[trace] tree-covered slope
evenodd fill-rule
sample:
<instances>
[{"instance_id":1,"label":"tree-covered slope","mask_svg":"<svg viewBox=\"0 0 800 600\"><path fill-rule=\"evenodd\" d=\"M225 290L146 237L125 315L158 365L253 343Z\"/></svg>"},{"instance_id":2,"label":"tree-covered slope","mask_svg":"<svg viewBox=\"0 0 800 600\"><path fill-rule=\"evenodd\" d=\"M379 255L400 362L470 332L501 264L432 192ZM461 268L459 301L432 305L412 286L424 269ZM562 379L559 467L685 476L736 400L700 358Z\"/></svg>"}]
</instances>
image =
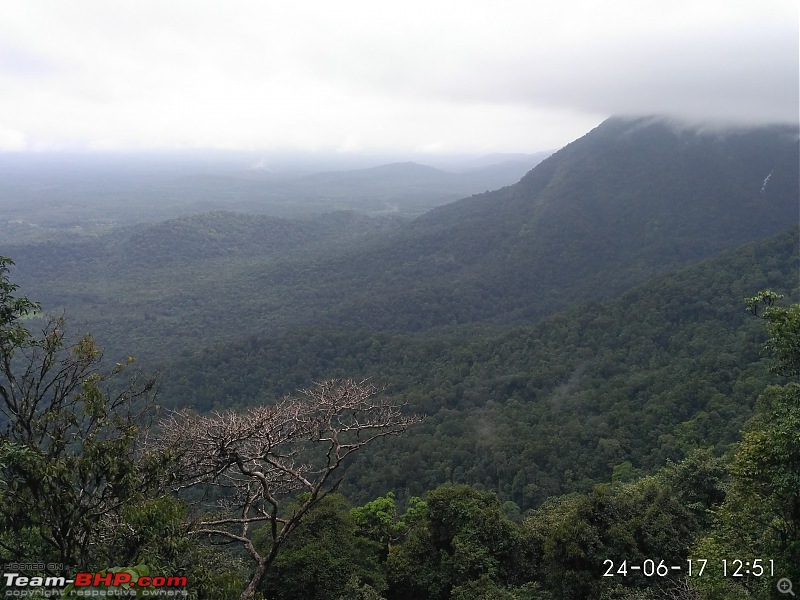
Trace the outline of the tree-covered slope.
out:
<instances>
[{"instance_id":1,"label":"tree-covered slope","mask_svg":"<svg viewBox=\"0 0 800 600\"><path fill-rule=\"evenodd\" d=\"M592 483L656 468L701 446L722 449L735 440L761 389L769 382L759 349L763 336L761 324L747 318L743 298L767 287L797 295L798 265L796 228L762 242L752 243L691 267L658 277L606 303L580 304L535 324L502 329L453 328L418 336L313 328L297 330L282 336L250 336L203 352L165 368L162 401L169 405L190 405L202 410L269 401L317 379L335 376L368 377L388 385L388 392L405 398L413 409L428 414L427 421L403 438L381 447L359 463L350 493L358 498L369 498L391 489L418 493L447 481L490 487L523 507L531 507L549 496L590 487Z\"/></svg>"},{"instance_id":2,"label":"tree-covered slope","mask_svg":"<svg viewBox=\"0 0 800 600\"><path fill-rule=\"evenodd\" d=\"M361 245L401 225L402 219L390 216L370 217L350 211L337 211L302 220L227 212L206 213L158 222L117 228L105 233L2 246L2 251L16 261L15 274L22 287L52 312L62 310L91 329L112 356L133 354L156 363L166 354L188 347L193 349L225 336L236 335L243 329L278 327L295 322L289 308L297 297L283 297L262 273L276 273L302 292L312 287L303 274L319 257ZM270 303L279 307L266 314L262 308ZM307 309L298 308L298 315L307 319ZM255 264L262 275L254 275Z\"/></svg>"},{"instance_id":3,"label":"tree-covered slope","mask_svg":"<svg viewBox=\"0 0 800 600\"><path fill-rule=\"evenodd\" d=\"M204 345L206 339L234 337L243 329L275 335L298 328L335 327L393 332L415 332L437 327L474 323L505 325L536 320L574 302L608 299L665 271L695 262L738 244L772 235L798 219L797 128L777 127L706 132L655 119L612 119L539 164L517 184L438 208L405 225L391 226L388 221L322 216L315 223L216 213L115 232L103 238L3 249L18 262L21 283L49 307L62 307L85 323L111 351L159 357Z\"/></svg>"},{"instance_id":4,"label":"tree-covered slope","mask_svg":"<svg viewBox=\"0 0 800 600\"><path fill-rule=\"evenodd\" d=\"M368 290L373 306L392 306L382 320L366 318L366 325L389 326L398 329L422 329L426 326L489 319L499 321L544 315L568 299L606 299L660 272L705 258L721 250L777 233L798 219L798 130L786 127L749 129L721 132L684 128L663 120L612 119L539 164L517 184L432 210L359 261L354 256L355 269L340 261L336 267L351 275L370 274L361 280L380 282ZM354 320L350 315L371 300L361 298L340 317L345 322ZM389 280L379 278L378 271L392 274Z\"/></svg>"}]
</instances>

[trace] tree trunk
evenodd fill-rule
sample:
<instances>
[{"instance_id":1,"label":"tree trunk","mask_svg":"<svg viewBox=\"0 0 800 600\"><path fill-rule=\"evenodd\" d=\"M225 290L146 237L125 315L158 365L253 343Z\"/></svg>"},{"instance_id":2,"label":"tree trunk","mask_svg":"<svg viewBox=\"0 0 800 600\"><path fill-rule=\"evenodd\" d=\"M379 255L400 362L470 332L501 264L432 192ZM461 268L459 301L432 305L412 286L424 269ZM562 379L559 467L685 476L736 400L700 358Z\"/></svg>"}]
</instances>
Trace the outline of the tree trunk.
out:
<instances>
[{"instance_id":1,"label":"tree trunk","mask_svg":"<svg viewBox=\"0 0 800 600\"><path fill-rule=\"evenodd\" d=\"M240 597L241 600L250 600L253 598L258 587L261 583L266 573L268 562L266 558L258 561L258 565L248 585L242 593Z\"/></svg>"}]
</instances>

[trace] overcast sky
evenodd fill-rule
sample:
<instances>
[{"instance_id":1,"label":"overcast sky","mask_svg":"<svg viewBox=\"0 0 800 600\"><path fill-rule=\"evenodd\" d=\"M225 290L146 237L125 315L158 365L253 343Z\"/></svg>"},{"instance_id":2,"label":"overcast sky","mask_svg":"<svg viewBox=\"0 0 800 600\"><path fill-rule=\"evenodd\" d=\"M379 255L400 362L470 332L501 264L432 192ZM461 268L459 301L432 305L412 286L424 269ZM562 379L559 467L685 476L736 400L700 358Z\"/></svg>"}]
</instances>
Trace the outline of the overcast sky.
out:
<instances>
[{"instance_id":1,"label":"overcast sky","mask_svg":"<svg viewBox=\"0 0 800 600\"><path fill-rule=\"evenodd\" d=\"M461 0L457 1L341 0L1 0L0 5L0 150L182 149L187 148L298 150L354 152L529 152L560 147L587 132L611 114L671 113L693 118L754 122L798 122L798 26L800 11L798 0Z\"/></svg>"}]
</instances>

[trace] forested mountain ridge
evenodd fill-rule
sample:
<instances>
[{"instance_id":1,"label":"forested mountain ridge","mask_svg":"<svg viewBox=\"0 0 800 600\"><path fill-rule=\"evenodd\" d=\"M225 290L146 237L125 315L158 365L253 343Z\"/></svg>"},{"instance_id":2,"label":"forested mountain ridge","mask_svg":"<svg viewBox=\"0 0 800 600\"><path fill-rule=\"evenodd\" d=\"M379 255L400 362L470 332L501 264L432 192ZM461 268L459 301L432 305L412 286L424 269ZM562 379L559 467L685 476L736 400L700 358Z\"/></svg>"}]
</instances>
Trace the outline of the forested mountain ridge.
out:
<instances>
[{"instance_id":1,"label":"forested mountain ridge","mask_svg":"<svg viewBox=\"0 0 800 600\"><path fill-rule=\"evenodd\" d=\"M428 414L426 422L399 439L378 447L357 462L345 488L354 499L366 500L390 489L414 495L447 482L480 485L527 509L554 495L590 489L593 483L655 470L670 460L679 460L696 448L712 447L721 453L737 438L759 392L770 382L759 348L764 336L760 324L746 314L743 299L768 286L796 298L798 275L797 228L772 238L746 245L690 267L656 277L609 302L575 305L535 324L503 328L451 328L416 336L312 327L277 336L250 336L197 353L195 357L165 366L162 402L178 406L190 405L202 411L273 401L312 380L350 376L384 382L393 396L405 399L413 410Z\"/></svg>"},{"instance_id":2,"label":"forested mountain ridge","mask_svg":"<svg viewBox=\"0 0 800 600\"><path fill-rule=\"evenodd\" d=\"M265 215L255 215L224 211L217 211L118 228L106 233L43 242L13 245L8 251L18 257L17 262L27 267L35 267L36 276L58 277L65 275L65 266L69 266L69 274L84 281L99 277L112 281L120 270L170 268L178 263L184 267L208 260L223 258L244 259L256 257L264 259L301 256L327 246L361 241L371 233L377 234L399 226L404 220L392 216L370 217L351 211L337 211L303 219L289 219Z\"/></svg>"},{"instance_id":3,"label":"forested mountain ridge","mask_svg":"<svg viewBox=\"0 0 800 600\"><path fill-rule=\"evenodd\" d=\"M405 307L425 302L432 314L426 324L492 319L511 320L519 310L528 318L548 313L550 305L563 303L565 298L606 299L660 272L695 261L753 239L775 234L798 219L798 130L788 127L738 130L724 133L682 129L668 121L655 119L611 119L545 160L515 185L456 202L430 211L396 234L396 238L370 256L370 262L392 272L394 282L403 281L391 289L395 319L390 325L401 329L404 318L414 329L417 319ZM453 289L469 290L469 303L449 297Z\"/></svg>"},{"instance_id":4,"label":"forested mountain ridge","mask_svg":"<svg viewBox=\"0 0 800 600\"><path fill-rule=\"evenodd\" d=\"M16 438L0 440L0 560L53 561L98 571L114 564L165 574L188 573L195 598L229 598L264 574L262 558L282 523L307 515L278 555L261 590L267 598L362 598L461 600L469 598L647 600L666 594L713 600L774 597L777 577L798 577L798 385L773 386L800 375L800 305L780 306L798 298L797 128L761 128L721 134L676 127L663 121L612 119L508 188L468 198L407 223L340 212L304 222L215 212L69 240L2 248L17 260L12 281L5 276L10 261L0 256L6 417ZM376 441L320 494L288 495L249 521L250 493L229 496L229 466L264 465L268 472L294 451L272 445L285 434L301 448L334 441L318 464L338 467L342 440L319 427L337 427L393 433L414 425L403 437ZM154 377L137 378L127 354L139 354L146 373L160 368L159 404L165 408L194 407L142 431L155 454L138 452L136 397L148 406L157 388ZM691 579L666 567L668 578L602 577L605 566L683 564L690 558L709 562L708 577ZM161 488L208 465L222 502L183 502ZM200 543L218 523L231 523L253 537L257 567L226 546ZM105 359L91 335L69 343L64 319L57 316L35 338L37 304L18 294L16 281L49 312L66 311L72 332L89 329L106 349ZM339 404L317 389L361 389L379 421L361 419L363 404ZM71 381L42 412L18 409L30 399L48 401L48 368L65 365L53 381ZM748 579L721 575L719 557L754 557ZM372 383L386 384L387 421L372 398ZM118 397L104 383L127 369L128 390ZM33 430L62 439L76 427L71 444L31 442ZM293 465L277 471L277 494L284 493ZM780 367L770 373L762 344L767 339ZM219 511L243 498L247 505L221 521ZM84 512L87 492L101 497L94 515ZM326 402L275 399L310 385L300 396ZM352 510L334 490L363 505ZM241 458L258 439L258 457ZM48 535L48 529L68 532L63 542Z\"/></svg>"},{"instance_id":5,"label":"forested mountain ridge","mask_svg":"<svg viewBox=\"0 0 800 600\"><path fill-rule=\"evenodd\" d=\"M202 346L194 331L218 340L243 329L274 334L300 327L330 326L396 332L422 331L435 327L473 323L504 324L534 321L574 302L611 298L659 273L706 258L719 251L771 235L797 220L798 148L796 127L772 127L713 132L681 127L662 119L613 119L546 159L516 184L437 208L409 223L335 214L318 217L316 224L218 213L116 231L104 237L4 248L17 261L21 284L48 307L64 309L89 326L110 351L147 357Z\"/></svg>"},{"instance_id":6,"label":"forested mountain ridge","mask_svg":"<svg viewBox=\"0 0 800 600\"><path fill-rule=\"evenodd\" d=\"M691 263L747 241L775 234L797 220L798 158L797 129L791 127L746 129L721 133L684 129L660 119L612 119L542 162L517 184L434 209L373 245L319 261L306 272L316 287L337 298L337 305L327 307L324 318L328 324L392 331L418 331L437 326L485 321L504 323L536 319L571 301L610 298L660 272ZM282 286L282 279L254 270L253 275ZM285 295L293 297L293 289L283 288Z\"/></svg>"}]
</instances>

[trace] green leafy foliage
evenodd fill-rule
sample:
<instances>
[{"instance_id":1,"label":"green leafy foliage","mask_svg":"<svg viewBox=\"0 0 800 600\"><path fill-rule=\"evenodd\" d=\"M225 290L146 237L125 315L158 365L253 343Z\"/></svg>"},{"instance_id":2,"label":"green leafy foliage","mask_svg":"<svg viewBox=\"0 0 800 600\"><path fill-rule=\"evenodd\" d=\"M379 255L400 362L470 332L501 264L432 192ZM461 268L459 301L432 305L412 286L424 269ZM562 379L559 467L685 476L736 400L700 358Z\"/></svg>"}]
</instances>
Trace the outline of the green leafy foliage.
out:
<instances>
[{"instance_id":1,"label":"green leafy foliage","mask_svg":"<svg viewBox=\"0 0 800 600\"><path fill-rule=\"evenodd\" d=\"M427 515L427 503L418 497L412 497L408 499L408 505L403 515L398 515L394 492L388 492L385 496L377 498L362 506L353 508L351 514L361 536L379 543L388 552L389 547L405 537L407 531Z\"/></svg>"},{"instance_id":2,"label":"green leafy foliage","mask_svg":"<svg viewBox=\"0 0 800 600\"><path fill-rule=\"evenodd\" d=\"M0 256L0 349L5 357L12 358L16 349L26 344L29 338L29 332L21 323L23 319L41 310L40 305L24 297L18 297L14 295L19 287L8 279L9 267L15 263L7 257Z\"/></svg>"},{"instance_id":3,"label":"green leafy foliage","mask_svg":"<svg viewBox=\"0 0 800 600\"><path fill-rule=\"evenodd\" d=\"M522 557L521 540L516 525L503 515L500 502L494 494L478 491L465 486L445 486L428 492L424 517L410 528L401 545L390 547L387 564L390 587L388 598L421 598L440 599L450 598L453 588L475 581L514 582L519 573Z\"/></svg>"},{"instance_id":4,"label":"green leafy foliage","mask_svg":"<svg viewBox=\"0 0 800 600\"><path fill-rule=\"evenodd\" d=\"M35 336L20 322L39 305L12 295L17 286L8 280L8 259L0 259L0 314L3 320L0 347L0 468L0 522L2 551L15 560L42 561L85 567L106 567L116 552L107 539L120 520L125 506L142 498L153 487L161 459L139 453L137 446L139 428L149 409L155 381L148 379L116 383L126 364L104 372L100 367L101 352L89 334L70 344L65 337L66 324L62 316L45 322L40 336Z\"/></svg>"},{"instance_id":5,"label":"green leafy foliage","mask_svg":"<svg viewBox=\"0 0 800 600\"><path fill-rule=\"evenodd\" d=\"M640 575L622 576L617 572L625 560L630 565L641 565L648 559L671 565L684 563L697 536L710 527L709 510L719 505L724 497L723 485L724 465L707 452L700 452L680 463L666 467L653 476L632 483L615 486L601 485L585 495L574 495L552 499L528 516L524 523L532 554L533 578L561 599L597 598L623 586L646 587L652 583ZM608 568L605 560L613 560L615 577L601 577Z\"/></svg>"},{"instance_id":6,"label":"green leafy foliage","mask_svg":"<svg viewBox=\"0 0 800 600\"><path fill-rule=\"evenodd\" d=\"M334 494L327 496L307 513L270 568L262 586L263 596L269 600L336 600L351 590L364 597L370 589L375 593L382 592L387 586L378 562L380 544L358 535L358 527L349 506L342 496ZM267 544L266 538L256 537L256 546Z\"/></svg>"},{"instance_id":7,"label":"green leafy foliage","mask_svg":"<svg viewBox=\"0 0 800 600\"><path fill-rule=\"evenodd\" d=\"M700 583L709 598L726 600L740 597L773 598L775 581L783 576L797 582L800 577L800 384L795 380L800 374L800 326L800 305L794 304L786 308L774 304L781 296L767 290L747 300L749 309L764 320L769 334L768 348L774 352L773 369L794 379L785 385L768 387L759 398L754 416L747 422L730 467L731 480L726 499L718 511L716 524L710 534L699 542L695 555L708 555L723 560L759 560L766 564L772 561L775 577L751 576L724 578L718 574ZM766 305L762 313L758 308L762 303Z\"/></svg>"},{"instance_id":8,"label":"green leafy foliage","mask_svg":"<svg viewBox=\"0 0 800 600\"><path fill-rule=\"evenodd\" d=\"M788 377L800 377L800 304L793 304L787 308L775 306L775 302L780 300L783 296L772 291L763 291L746 301L749 309L753 314L761 317L766 323L766 327L769 338L765 346L773 354L774 360L771 370Z\"/></svg>"}]
</instances>

